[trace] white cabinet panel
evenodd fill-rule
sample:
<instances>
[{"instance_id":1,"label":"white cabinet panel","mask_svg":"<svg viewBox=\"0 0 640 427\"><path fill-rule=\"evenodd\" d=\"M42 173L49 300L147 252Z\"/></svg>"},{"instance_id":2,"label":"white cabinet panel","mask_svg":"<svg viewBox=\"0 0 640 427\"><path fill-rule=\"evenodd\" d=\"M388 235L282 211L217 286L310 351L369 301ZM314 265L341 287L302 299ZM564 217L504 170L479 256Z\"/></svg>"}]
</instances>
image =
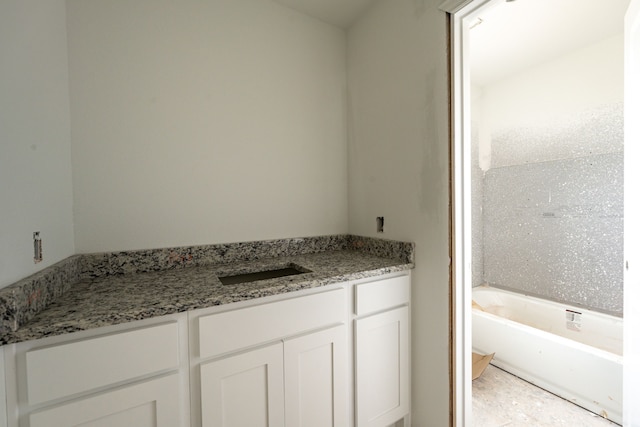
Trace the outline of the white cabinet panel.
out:
<instances>
[{"instance_id":1,"label":"white cabinet panel","mask_svg":"<svg viewBox=\"0 0 640 427\"><path fill-rule=\"evenodd\" d=\"M347 392L348 388L347 347L346 327L342 325L330 329L285 341L284 347L285 373L285 391L286 413L285 426L290 427L348 427L348 407Z\"/></svg>"},{"instance_id":2,"label":"white cabinet panel","mask_svg":"<svg viewBox=\"0 0 640 427\"><path fill-rule=\"evenodd\" d=\"M202 427L232 427L249 426L253 427L284 426L284 394L282 353L283 349L282 342L265 347L201 364Z\"/></svg>"},{"instance_id":3,"label":"white cabinet panel","mask_svg":"<svg viewBox=\"0 0 640 427\"><path fill-rule=\"evenodd\" d=\"M108 335L33 350L26 352L26 368L28 401L31 405L75 394L168 369L177 368L179 361L178 327L176 322Z\"/></svg>"},{"instance_id":4,"label":"white cabinet panel","mask_svg":"<svg viewBox=\"0 0 640 427\"><path fill-rule=\"evenodd\" d=\"M409 411L409 341L408 330L409 314L407 306L356 320L356 342L355 346L356 356L356 416L358 427L385 427L405 416Z\"/></svg>"},{"instance_id":5,"label":"white cabinet panel","mask_svg":"<svg viewBox=\"0 0 640 427\"><path fill-rule=\"evenodd\" d=\"M346 293L343 287L334 290L236 310L203 316L198 319L199 337L199 357L204 358L211 357L264 343L305 331L320 328L326 325L337 324L344 320L346 305ZM233 333L229 332L233 327Z\"/></svg>"},{"instance_id":6,"label":"white cabinet panel","mask_svg":"<svg viewBox=\"0 0 640 427\"><path fill-rule=\"evenodd\" d=\"M193 390L199 402L193 407L202 414L202 427L255 426L345 427L349 425L349 405L348 336L345 324L348 318L346 287L342 286L336 289L245 308L194 317L197 344L193 347L196 354L205 359L200 364L200 387ZM217 354L219 359L205 360ZM270 345L260 346L264 342L275 342Z\"/></svg>"},{"instance_id":7,"label":"white cabinet panel","mask_svg":"<svg viewBox=\"0 0 640 427\"><path fill-rule=\"evenodd\" d=\"M5 363L4 348L0 348L0 427L7 427L8 418L7 415L7 404L8 400L11 396L7 396L6 386L5 367Z\"/></svg>"},{"instance_id":8,"label":"white cabinet panel","mask_svg":"<svg viewBox=\"0 0 640 427\"><path fill-rule=\"evenodd\" d=\"M380 280L376 280L355 285L355 314L360 316L369 313L408 304L410 300L410 293L411 279L409 274Z\"/></svg>"},{"instance_id":9,"label":"white cabinet panel","mask_svg":"<svg viewBox=\"0 0 640 427\"><path fill-rule=\"evenodd\" d=\"M129 427L173 427L180 426L179 375L174 374L168 376L133 385L69 403L32 413L29 417L31 427Z\"/></svg>"}]
</instances>

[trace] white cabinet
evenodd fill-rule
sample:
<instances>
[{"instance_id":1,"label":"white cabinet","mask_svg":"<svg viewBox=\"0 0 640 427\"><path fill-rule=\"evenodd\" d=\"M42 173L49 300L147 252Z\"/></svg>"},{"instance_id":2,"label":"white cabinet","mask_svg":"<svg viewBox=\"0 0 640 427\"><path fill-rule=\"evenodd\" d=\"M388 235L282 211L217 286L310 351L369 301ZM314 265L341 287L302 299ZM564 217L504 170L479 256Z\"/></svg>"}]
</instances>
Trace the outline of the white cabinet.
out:
<instances>
[{"instance_id":1,"label":"white cabinet","mask_svg":"<svg viewBox=\"0 0 640 427\"><path fill-rule=\"evenodd\" d=\"M7 427L7 423L8 419L7 414L7 399L5 375L4 353L0 347L0 427Z\"/></svg>"},{"instance_id":2,"label":"white cabinet","mask_svg":"<svg viewBox=\"0 0 640 427\"><path fill-rule=\"evenodd\" d=\"M171 427L180 426L179 393L180 386L178 374L173 374L168 376L114 390L31 413L29 417L30 427L68 427L72 426L95 427Z\"/></svg>"},{"instance_id":3,"label":"white cabinet","mask_svg":"<svg viewBox=\"0 0 640 427\"><path fill-rule=\"evenodd\" d=\"M348 425L347 396L346 326L334 327L204 363L200 367L201 379L202 427L263 426L312 427L344 427Z\"/></svg>"},{"instance_id":4,"label":"white cabinet","mask_svg":"<svg viewBox=\"0 0 640 427\"><path fill-rule=\"evenodd\" d=\"M200 410L203 427L265 426L308 427L348 427L348 362L346 325L348 313L346 306L347 294L345 287L341 286L336 289L281 301L219 313L201 315L197 312L192 323L197 330L198 344L193 350L202 360L199 365L200 390L192 390L194 396L199 396L199 402L192 407ZM234 325L232 334L227 333L230 325Z\"/></svg>"},{"instance_id":5,"label":"white cabinet","mask_svg":"<svg viewBox=\"0 0 640 427\"><path fill-rule=\"evenodd\" d=\"M21 343L4 347L7 382L10 427L68 427L72 426L95 427L111 426L172 427L189 427L188 394L188 355L186 346L187 326L186 314L106 328Z\"/></svg>"},{"instance_id":6,"label":"white cabinet","mask_svg":"<svg viewBox=\"0 0 640 427\"><path fill-rule=\"evenodd\" d=\"M356 320L356 385L357 407L357 427L376 426L385 427L404 417L409 411L409 383L408 370L409 366L408 349L408 307L402 307L397 309L362 319Z\"/></svg>"},{"instance_id":7,"label":"white cabinet","mask_svg":"<svg viewBox=\"0 0 640 427\"><path fill-rule=\"evenodd\" d=\"M403 419L407 425L410 409L410 371L409 316L410 276L405 275L355 285L355 312L358 317L355 321L355 367L356 427L386 427Z\"/></svg>"},{"instance_id":8,"label":"white cabinet","mask_svg":"<svg viewBox=\"0 0 640 427\"><path fill-rule=\"evenodd\" d=\"M33 405L90 391L102 387L165 370L177 369L179 363L178 322L169 323L112 334L107 334L96 337L28 350L24 353L25 361L27 402Z\"/></svg>"},{"instance_id":9,"label":"white cabinet","mask_svg":"<svg viewBox=\"0 0 640 427\"><path fill-rule=\"evenodd\" d=\"M284 392L282 350L282 344L278 343L269 346L215 360L201 365L202 427L221 427L248 426L263 427L284 425Z\"/></svg>"},{"instance_id":10,"label":"white cabinet","mask_svg":"<svg viewBox=\"0 0 640 427\"><path fill-rule=\"evenodd\" d=\"M286 411L285 416L285 427L348 427L348 381L346 325L341 325L336 327L284 341L284 374Z\"/></svg>"},{"instance_id":11,"label":"white cabinet","mask_svg":"<svg viewBox=\"0 0 640 427\"><path fill-rule=\"evenodd\" d=\"M4 357L4 370L0 370L0 394L6 389L7 427L237 427L385 427L392 424L408 426L410 422L410 326L410 274L406 272L232 304L5 346L0 353L0 365ZM4 411L4 399L0 399L0 417Z\"/></svg>"}]
</instances>

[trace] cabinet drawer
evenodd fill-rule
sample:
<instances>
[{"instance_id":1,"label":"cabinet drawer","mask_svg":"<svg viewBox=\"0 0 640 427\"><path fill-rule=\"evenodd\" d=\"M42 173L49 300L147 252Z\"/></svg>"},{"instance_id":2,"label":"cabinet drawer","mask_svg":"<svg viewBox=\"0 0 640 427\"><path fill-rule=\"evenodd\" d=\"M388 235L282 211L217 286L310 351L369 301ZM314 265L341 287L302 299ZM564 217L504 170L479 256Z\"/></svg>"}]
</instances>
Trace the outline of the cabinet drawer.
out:
<instances>
[{"instance_id":1,"label":"cabinet drawer","mask_svg":"<svg viewBox=\"0 0 640 427\"><path fill-rule=\"evenodd\" d=\"M29 415L29 427L108 426L143 426L170 427L180 426L180 381L179 374L175 373L168 376L162 377L110 391L35 412Z\"/></svg>"},{"instance_id":2,"label":"cabinet drawer","mask_svg":"<svg viewBox=\"0 0 640 427\"><path fill-rule=\"evenodd\" d=\"M346 292L343 287L335 290L226 312L203 316L198 319L199 333L199 354L201 358L209 357L252 346L293 335L302 332L315 329L345 321L347 312L346 305Z\"/></svg>"},{"instance_id":3,"label":"cabinet drawer","mask_svg":"<svg viewBox=\"0 0 640 427\"><path fill-rule=\"evenodd\" d=\"M361 315L409 303L411 283L410 275L403 275L359 284L355 285L355 315Z\"/></svg>"},{"instance_id":4,"label":"cabinet drawer","mask_svg":"<svg viewBox=\"0 0 640 427\"><path fill-rule=\"evenodd\" d=\"M178 326L176 322L119 333L32 350L26 353L27 401L32 405L75 394L160 371L178 367L179 360L178 337Z\"/></svg>"}]
</instances>

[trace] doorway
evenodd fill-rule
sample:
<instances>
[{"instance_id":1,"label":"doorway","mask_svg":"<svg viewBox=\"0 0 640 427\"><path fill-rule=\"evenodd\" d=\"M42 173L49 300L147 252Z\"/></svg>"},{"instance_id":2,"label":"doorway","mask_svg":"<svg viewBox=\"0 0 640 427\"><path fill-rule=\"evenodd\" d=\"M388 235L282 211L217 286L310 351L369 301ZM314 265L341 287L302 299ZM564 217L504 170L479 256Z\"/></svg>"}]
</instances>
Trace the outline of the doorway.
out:
<instances>
[{"instance_id":1,"label":"doorway","mask_svg":"<svg viewBox=\"0 0 640 427\"><path fill-rule=\"evenodd\" d=\"M471 142L473 136L471 124L472 117L471 82L472 65L469 59L470 27L484 24L482 16L490 9L510 6L502 0L476 0L474 1L447 1L441 7L452 14L452 47L453 132L454 136L453 151L453 171L452 175L455 185L453 197L454 209L454 234L455 238L454 275L455 324L454 333L455 358L453 362L455 367L455 425L471 425L471 382L470 378L471 366L470 355L472 346L471 333L471 288L473 283L474 267L472 245L472 219L473 201L469 189L472 188L472 166L475 158L487 162L486 152L478 157L478 152L472 153ZM572 12L581 20L585 2L574 4ZM518 35L512 32L502 35L509 38L512 43L518 44ZM534 20L540 27L544 27L545 20ZM629 260L627 247L625 249L625 260ZM628 271L624 283L628 283ZM565 17L565 26L569 28ZM618 302L616 309L622 305Z\"/></svg>"}]
</instances>

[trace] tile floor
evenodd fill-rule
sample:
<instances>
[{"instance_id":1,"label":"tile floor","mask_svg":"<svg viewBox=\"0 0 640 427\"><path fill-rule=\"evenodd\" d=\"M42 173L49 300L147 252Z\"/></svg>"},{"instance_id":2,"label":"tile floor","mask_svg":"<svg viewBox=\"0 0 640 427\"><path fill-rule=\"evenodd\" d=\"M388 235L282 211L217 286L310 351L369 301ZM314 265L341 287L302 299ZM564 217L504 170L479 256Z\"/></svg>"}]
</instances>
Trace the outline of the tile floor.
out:
<instances>
[{"instance_id":1,"label":"tile floor","mask_svg":"<svg viewBox=\"0 0 640 427\"><path fill-rule=\"evenodd\" d=\"M555 427L559 426L576 427L588 427L617 426L619 425L596 415L572 403L550 393L490 364L480 378L473 381L472 393L473 399L473 427L500 427L504 426L515 427Z\"/></svg>"}]
</instances>

